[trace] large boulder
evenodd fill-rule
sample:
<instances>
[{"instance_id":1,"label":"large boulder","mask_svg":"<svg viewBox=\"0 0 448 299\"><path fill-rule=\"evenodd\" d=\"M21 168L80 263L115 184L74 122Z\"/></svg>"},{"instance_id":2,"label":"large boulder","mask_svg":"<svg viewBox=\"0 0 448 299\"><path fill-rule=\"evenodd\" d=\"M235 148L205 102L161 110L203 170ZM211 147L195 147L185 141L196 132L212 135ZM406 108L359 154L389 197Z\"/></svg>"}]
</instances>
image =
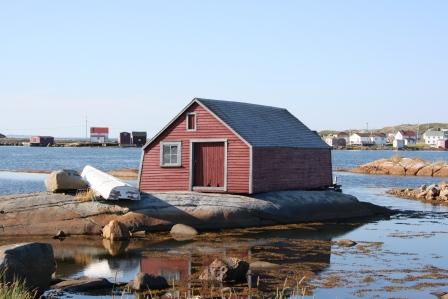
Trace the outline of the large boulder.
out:
<instances>
[{"instance_id":1,"label":"large boulder","mask_svg":"<svg viewBox=\"0 0 448 299\"><path fill-rule=\"evenodd\" d=\"M164 277L151 275L147 273L142 272L138 272L140 273L137 273L134 279L131 284L132 289L138 291L153 290L157 290L164 289L169 287L169 285L167 281Z\"/></svg>"},{"instance_id":2,"label":"large boulder","mask_svg":"<svg viewBox=\"0 0 448 299\"><path fill-rule=\"evenodd\" d=\"M45 179L45 184L47 191L52 192L61 192L70 191L83 190L88 188L88 184L82 178L78 172L74 170L64 169L63 170L59 170L51 172Z\"/></svg>"},{"instance_id":3,"label":"large boulder","mask_svg":"<svg viewBox=\"0 0 448 299\"><path fill-rule=\"evenodd\" d=\"M112 220L103 228L102 233L103 238L108 239L112 241L123 240L128 240L130 237L130 233L128 227L124 224L116 220Z\"/></svg>"},{"instance_id":4,"label":"large boulder","mask_svg":"<svg viewBox=\"0 0 448 299\"><path fill-rule=\"evenodd\" d=\"M246 276L249 269L249 264L244 261L234 257L229 258L215 259L200 275L198 279L208 281L233 282L242 282L246 280Z\"/></svg>"},{"instance_id":5,"label":"large boulder","mask_svg":"<svg viewBox=\"0 0 448 299\"><path fill-rule=\"evenodd\" d=\"M24 282L26 288L31 291L37 290L39 294L46 290L50 284L52 276L56 269L56 265L52 247L50 244L40 243L21 243L17 244L0 246L0 273L3 273L2 281L9 284L15 280L19 280Z\"/></svg>"},{"instance_id":6,"label":"large boulder","mask_svg":"<svg viewBox=\"0 0 448 299\"><path fill-rule=\"evenodd\" d=\"M194 228L190 226L182 224L176 224L171 228L170 233L171 235L175 237L193 237L197 235L198 233L198 231Z\"/></svg>"}]
</instances>

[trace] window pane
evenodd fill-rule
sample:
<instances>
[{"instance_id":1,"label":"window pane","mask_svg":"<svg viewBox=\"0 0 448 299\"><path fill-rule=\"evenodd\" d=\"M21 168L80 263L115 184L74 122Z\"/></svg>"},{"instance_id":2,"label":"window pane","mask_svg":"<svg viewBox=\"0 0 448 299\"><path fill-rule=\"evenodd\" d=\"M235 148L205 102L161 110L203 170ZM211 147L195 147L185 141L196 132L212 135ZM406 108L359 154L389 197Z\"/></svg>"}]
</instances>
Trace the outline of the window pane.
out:
<instances>
[{"instance_id":1,"label":"window pane","mask_svg":"<svg viewBox=\"0 0 448 299\"><path fill-rule=\"evenodd\" d=\"M171 147L168 145L163 145L163 159L162 163L165 164L170 164L170 159Z\"/></svg>"},{"instance_id":2,"label":"window pane","mask_svg":"<svg viewBox=\"0 0 448 299\"><path fill-rule=\"evenodd\" d=\"M177 164L178 158L177 154L171 154L171 164Z\"/></svg>"},{"instance_id":3,"label":"window pane","mask_svg":"<svg viewBox=\"0 0 448 299\"><path fill-rule=\"evenodd\" d=\"M194 130L196 125L195 122L196 119L194 114L189 114L187 118L188 125L188 129L190 130Z\"/></svg>"},{"instance_id":4,"label":"window pane","mask_svg":"<svg viewBox=\"0 0 448 299\"><path fill-rule=\"evenodd\" d=\"M166 153L164 153L163 156L163 164L170 164L170 154Z\"/></svg>"}]
</instances>

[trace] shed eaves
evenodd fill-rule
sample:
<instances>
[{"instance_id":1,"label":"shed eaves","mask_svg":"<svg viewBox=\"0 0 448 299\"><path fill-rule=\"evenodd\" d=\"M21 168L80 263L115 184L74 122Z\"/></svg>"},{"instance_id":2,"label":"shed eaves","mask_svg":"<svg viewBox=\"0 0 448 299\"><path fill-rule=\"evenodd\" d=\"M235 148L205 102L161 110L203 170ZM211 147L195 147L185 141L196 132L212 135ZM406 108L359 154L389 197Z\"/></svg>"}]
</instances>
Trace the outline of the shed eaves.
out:
<instances>
[{"instance_id":1,"label":"shed eaves","mask_svg":"<svg viewBox=\"0 0 448 299\"><path fill-rule=\"evenodd\" d=\"M197 98L196 100L205 106L249 143L254 147L286 147L309 148L330 148L316 133L312 131L286 109L247 103L228 101Z\"/></svg>"}]
</instances>

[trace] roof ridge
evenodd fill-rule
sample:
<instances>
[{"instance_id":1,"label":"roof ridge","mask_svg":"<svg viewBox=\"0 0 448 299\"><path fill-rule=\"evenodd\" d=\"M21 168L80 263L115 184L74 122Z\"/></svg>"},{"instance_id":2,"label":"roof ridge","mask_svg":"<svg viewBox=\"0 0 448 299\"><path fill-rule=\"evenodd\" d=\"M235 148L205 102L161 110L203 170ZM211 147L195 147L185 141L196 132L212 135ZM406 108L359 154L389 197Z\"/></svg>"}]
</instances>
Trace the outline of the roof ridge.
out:
<instances>
[{"instance_id":1,"label":"roof ridge","mask_svg":"<svg viewBox=\"0 0 448 299\"><path fill-rule=\"evenodd\" d=\"M227 100L215 99L211 99L195 97L194 100L196 100L200 102L203 101L222 102L240 104L254 106L264 107L267 108L271 108L275 109L284 110L288 111L288 109L281 107L279 107L267 105L253 103L249 103L240 101Z\"/></svg>"}]
</instances>

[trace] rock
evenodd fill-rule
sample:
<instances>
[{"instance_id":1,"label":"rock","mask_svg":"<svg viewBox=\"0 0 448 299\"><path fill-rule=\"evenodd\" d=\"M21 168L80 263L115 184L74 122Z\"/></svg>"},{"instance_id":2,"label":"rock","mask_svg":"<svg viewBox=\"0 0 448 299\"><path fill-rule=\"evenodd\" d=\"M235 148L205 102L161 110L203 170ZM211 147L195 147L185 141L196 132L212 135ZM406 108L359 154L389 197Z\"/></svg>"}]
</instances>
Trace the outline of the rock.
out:
<instances>
[{"instance_id":1,"label":"rock","mask_svg":"<svg viewBox=\"0 0 448 299\"><path fill-rule=\"evenodd\" d=\"M417 175L417 174L419 170L427 165L428 164L424 162L419 160L414 160L414 164L413 162L412 165L409 165L405 167L406 169L406 175L408 176L412 176Z\"/></svg>"},{"instance_id":2,"label":"rock","mask_svg":"<svg viewBox=\"0 0 448 299\"><path fill-rule=\"evenodd\" d=\"M131 285L133 290L139 291L150 290L154 290L164 289L169 287L169 285L167 281L164 277L160 276L154 276L147 273L139 272L135 277Z\"/></svg>"},{"instance_id":3,"label":"rock","mask_svg":"<svg viewBox=\"0 0 448 299\"><path fill-rule=\"evenodd\" d=\"M66 292L75 293L90 291L101 289L107 289L111 288L115 285L104 278L97 278L93 279L87 278L81 278L75 279L64 280L55 284L50 287L53 289L59 289Z\"/></svg>"},{"instance_id":4,"label":"rock","mask_svg":"<svg viewBox=\"0 0 448 299\"><path fill-rule=\"evenodd\" d=\"M439 194L440 190L436 187L431 187L432 185L429 188L428 186L428 190L426 194L426 199L427 199L431 200L436 198Z\"/></svg>"},{"instance_id":5,"label":"rock","mask_svg":"<svg viewBox=\"0 0 448 299\"><path fill-rule=\"evenodd\" d=\"M101 235L103 227L112 220L118 220L127 226L130 231L146 230L151 231L169 231L175 223L182 223L192 226L199 230L210 230L308 222L329 221L377 216L389 216L394 213L389 209L366 202L359 201L356 197L344 193L329 191L302 191L298 190L263 193L248 196L244 195L183 192L143 193L140 201L115 202L102 202L96 201L78 202L73 195L43 192L39 193L4 195L0 196L0 211L6 211L0 215L1 236L49 235L53 236L57 230L62 230L68 235Z\"/></svg>"},{"instance_id":6,"label":"rock","mask_svg":"<svg viewBox=\"0 0 448 299\"><path fill-rule=\"evenodd\" d=\"M438 177L448 177L448 165L446 165L442 167L438 170L434 172L433 176Z\"/></svg>"},{"instance_id":7,"label":"rock","mask_svg":"<svg viewBox=\"0 0 448 299\"><path fill-rule=\"evenodd\" d=\"M432 165L428 165L424 167L419 170L416 175L419 176L432 176L433 174L433 167Z\"/></svg>"},{"instance_id":8,"label":"rock","mask_svg":"<svg viewBox=\"0 0 448 299\"><path fill-rule=\"evenodd\" d=\"M256 261L251 263L250 264L250 269L267 269L280 267L280 265L264 261Z\"/></svg>"},{"instance_id":9,"label":"rock","mask_svg":"<svg viewBox=\"0 0 448 299\"><path fill-rule=\"evenodd\" d=\"M137 237L135 238L141 237L145 237L147 234L148 233L144 230L138 230L140 231L135 231L131 232L131 237Z\"/></svg>"},{"instance_id":10,"label":"rock","mask_svg":"<svg viewBox=\"0 0 448 299\"><path fill-rule=\"evenodd\" d=\"M190 226L182 224L176 224L171 228L170 233L172 235L178 237L192 237L197 235L198 233L198 231L194 228Z\"/></svg>"},{"instance_id":11,"label":"rock","mask_svg":"<svg viewBox=\"0 0 448 299\"><path fill-rule=\"evenodd\" d=\"M389 167L388 168L388 173L389 175L393 175L404 176L406 172L404 167L398 164L396 164Z\"/></svg>"},{"instance_id":12,"label":"rock","mask_svg":"<svg viewBox=\"0 0 448 299\"><path fill-rule=\"evenodd\" d=\"M389 159L380 159L364 164L352 169L351 171L357 173L377 174L384 175L401 175L412 176L416 175L421 176L448 176L448 164L442 162L432 163L416 158L407 158L393 157Z\"/></svg>"},{"instance_id":13,"label":"rock","mask_svg":"<svg viewBox=\"0 0 448 299\"><path fill-rule=\"evenodd\" d=\"M45 180L45 184L47 191L52 192L59 192L70 191L83 190L88 188L88 184L84 181L77 171L73 170L63 169L64 170L53 171L47 176Z\"/></svg>"},{"instance_id":14,"label":"rock","mask_svg":"<svg viewBox=\"0 0 448 299\"><path fill-rule=\"evenodd\" d=\"M356 245L357 243L354 241L346 239L342 239L344 240L339 240L336 242L338 246L345 247L352 247Z\"/></svg>"},{"instance_id":15,"label":"rock","mask_svg":"<svg viewBox=\"0 0 448 299\"><path fill-rule=\"evenodd\" d=\"M16 279L18 279L25 282L25 287L29 290L37 290L39 294L43 292L49 287L52 276L56 269L56 265L52 247L50 244L40 243L21 243L12 245L0 246L0 273L4 273L3 280L8 283L12 282Z\"/></svg>"},{"instance_id":16,"label":"rock","mask_svg":"<svg viewBox=\"0 0 448 299\"><path fill-rule=\"evenodd\" d=\"M419 189L421 193L422 192L427 190L427 185L423 184L425 185L421 185Z\"/></svg>"},{"instance_id":17,"label":"rock","mask_svg":"<svg viewBox=\"0 0 448 299\"><path fill-rule=\"evenodd\" d=\"M63 239L67 237L68 236L64 233L65 232L61 230L59 231L58 231L56 235L52 237L55 239Z\"/></svg>"},{"instance_id":18,"label":"rock","mask_svg":"<svg viewBox=\"0 0 448 299\"><path fill-rule=\"evenodd\" d=\"M439 194L439 198L442 200L448 200L448 189L444 189L442 190L441 190Z\"/></svg>"},{"instance_id":19,"label":"rock","mask_svg":"<svg viewBox=\"0 0 448 299\"><path fill-rule=\"evenodd\" d=\"M416 197L417 199L421 199L422 200L426 198L427 191L423 191L423 192L418 193Z\"/></svg>"},{"instance_id":20,"label":"rock","mask_svg":"<svg viewBox=\"0 0 448 299\"><path fill-rule=\"evenodd\" d=\"M103 229L102 234L103 238L108 239L112 241L121 240L128 240L130 237L130 233L128 227L124 224L116 220L111 220Z\"/></svg>"},{"instance_id":21,"label":"rock","mask_svg":"<svg viewBox=\"0 0 448 299\"><path fill-rule=\"evenodd\" d=\"M246 275L249 268L249 264L244 261L234 257L228 258L216 259L200 274L199 279L202 280L210 281L231 282L229 281L238 282L242 282L246 280Z\"/></svg>"}]
</instances>

